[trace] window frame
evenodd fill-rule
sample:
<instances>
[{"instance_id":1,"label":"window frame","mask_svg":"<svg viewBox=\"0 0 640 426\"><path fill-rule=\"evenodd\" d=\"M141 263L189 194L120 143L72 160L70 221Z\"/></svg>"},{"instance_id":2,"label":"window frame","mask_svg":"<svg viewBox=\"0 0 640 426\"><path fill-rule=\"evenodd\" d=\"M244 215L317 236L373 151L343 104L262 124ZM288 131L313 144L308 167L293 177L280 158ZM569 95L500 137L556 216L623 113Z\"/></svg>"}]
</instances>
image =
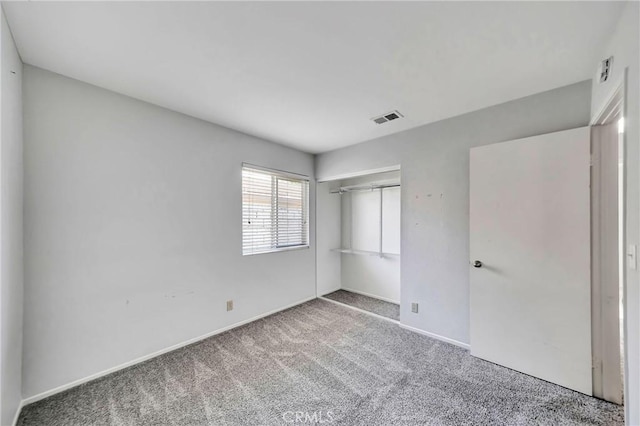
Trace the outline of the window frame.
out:
<instances>
[{"instance_id":1,"label":"window frame","mask_svg":"<svg viewBox=\"0 0 640 426\"><path fill-rule=\"evenodd\" d=\"M309 224L310 216L310 178L305 175L265 167L243 162L241 166L241 211L242 231L241 248L243 256L250 256L271 253L305 249L310 249L310 228ZM245 212L244 189L244 170L260 173L272 176L272 180L271 199L272 199L271 210L272 214L271 240L270 248L264 250L245 252L245 247L244 243L245 235ZM301 244L292 244L278 245L278 239L277 235L279 230L278 226L279 222L278 217L279 213L278 204L280 201L278 181L283 180L295 182L301 182L303 186L302 197L301 201L302 205L303 235L306 242Z\"/></svg>"}]
</instances>

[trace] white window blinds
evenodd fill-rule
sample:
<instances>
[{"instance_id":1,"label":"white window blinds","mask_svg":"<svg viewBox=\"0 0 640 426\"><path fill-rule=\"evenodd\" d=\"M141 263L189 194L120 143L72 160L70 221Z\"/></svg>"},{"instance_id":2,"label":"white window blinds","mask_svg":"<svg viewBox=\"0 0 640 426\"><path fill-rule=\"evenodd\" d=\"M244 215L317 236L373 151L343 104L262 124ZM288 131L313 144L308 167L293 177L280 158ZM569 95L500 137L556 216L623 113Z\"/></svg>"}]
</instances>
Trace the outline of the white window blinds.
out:
<instances>
[{"instance_id":1,"label":"white window blinds","mask_svg":"<svg viewBox=\"0 0 640 426\"><path fill-rule=\"evenodd\" d=\"M289 249L299 247L308 247L309 243L308 233L308 202L309 182L307 178L295 175L243 165L242 172L243 226L243 255L248 255Z\"/></svg>"}]
</instances>

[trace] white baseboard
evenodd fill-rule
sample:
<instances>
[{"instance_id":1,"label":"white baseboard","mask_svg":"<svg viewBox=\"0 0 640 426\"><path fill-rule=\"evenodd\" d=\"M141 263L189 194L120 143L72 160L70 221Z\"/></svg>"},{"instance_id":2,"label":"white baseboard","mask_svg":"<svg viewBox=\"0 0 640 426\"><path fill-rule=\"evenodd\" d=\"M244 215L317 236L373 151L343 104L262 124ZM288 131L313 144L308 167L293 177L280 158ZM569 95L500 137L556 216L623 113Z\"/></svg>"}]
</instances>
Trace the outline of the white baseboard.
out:
<instances>
[{"instance_id":1,"label":"white baseboard","mask_svg":"<svg viewBox=\"0 0 640 426\"><path fill-rule=\"evenodd\" d=\"M400 302L399 301L390 299L391 298L386 298L376 295L353 289L345 287L342 287L338 289L340 289L354 293L366 296L373 298L391 303L398 304L399 306Z\"/></svg>"},{"instance_id":2,"label":"white baseboard","mask_svg":"<svg viewBox=\"0 0 640 426\"><path fill-rule=\"evenodd\" d=\"M470 350L470 345L459 341L442 336L429 332L413 327L400 323L399 326L404 329L420 334L451 344L455 345L467 350Z\"/></svg>"},{"instance_id":3,"label":"white baseboard","mask_svg":"<svg viewBox=\"0 0 640 426\"><path fill-rule=\"evenodd\" d=\"M470 345L465 343L429 332L413 327L403 324L396 320L376 314L372 312L368 311L349 305L327 298L321 296L320 299L366 314L372 316L397 324L401 328L445 342L462 348L470 351Z\"/></svg>"},{"instance_id":4,"label":"white baseboard","mask_svg":"<svg viewBox=\"0 0 640 426\"><path fill-rule=\"evenodd\" d=\"M342 287L338 286L334 288L329 290L323 291L323 293L322 294L318 294L317 297L321 297L323 296L331 293L341 289L341 288Z\"/></svg>"},{"instance_id":5,"label":"white baseboard","mask_svg":"<svg viewBox=\"0 0 640 426\"><path fill-rule=\"evenodd\" d=\"M399 324L399 321L383 316L377 314L369 311L365 310L340 302L328 298L322 297L318 298L338 305L344 307L372 316L397 324Z\"/></svg>"},{"instance_id":6,"label":"white baseboard","mask_svg":"<svg viewBox=\"0 0 640 426\"><path fill-rule=\"evenodd\" d=\"M20 415L21 413L22 408L26 405L24 400L21 400L17 408L17 410L14 416L13 423L12 421L12 426L16 426Z\"/></svg>"},{"instance_id":7,"label":"white baseboard","mask_svg":"<svg viewBox=\"0 0 640 426\"><path fill-rule=\"evenodd\" d=\"M171 346L166 348L108 369L74 381L66 384L30 397L23 399L21 404L21 408L27 405L45 398L112 373L156 357L163 354L173 351L235 328L290 308L307 302L317 298L313 296L301 300L289 305L258 315L246 320L241 321L206 334Z\"/></svg>"}]
</instances>

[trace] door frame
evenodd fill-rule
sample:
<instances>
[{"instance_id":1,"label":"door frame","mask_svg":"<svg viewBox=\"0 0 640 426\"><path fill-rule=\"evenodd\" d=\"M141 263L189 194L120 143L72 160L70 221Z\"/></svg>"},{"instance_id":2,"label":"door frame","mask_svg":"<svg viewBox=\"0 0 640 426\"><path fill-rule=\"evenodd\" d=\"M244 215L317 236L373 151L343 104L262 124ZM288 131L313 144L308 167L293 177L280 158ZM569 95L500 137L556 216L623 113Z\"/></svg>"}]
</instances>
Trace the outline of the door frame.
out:
<instances>
[{"instance_id":1,"label":"door frame","mask_svg":"<svg viewBox=\"0 0 640 426\"><path fill-rule=\"evenodd\" d=\"M622 288L621 303L623 326L621 331L623 347L622 382L624 396L628 387L628 354L626 298L627 281L626 274L626 213L625 209L626 201L626 183L624 169L626 161L625 147L626 143L626 132L618 132L618 158L623 170L621 174L621 178L618 182L619 186L618 192L619 196L619 221L618 225L619 255L622 265L619 269L619 282L623 283ZM590 127L613 124L620 118L626 118L626 100L627 74L626 69L623 78L613 90L601 110L595 115L589 123ZM592 356L594 361L594 391L596 390L596 380L602 384L604 371L616 370L612 364L608 369L604 364L608 362L615 362L606 356L602 347L598 347L595 343L601 340L601 330L607 328L605 322L612 320L599 315L592 315L592 342L594 343ZM600 292L593 290L600 286L599 276L592 272L592 313L603 306L603 301L600 297ZM593 223L599 219L599 207L592 203L591 211ZM599 157L592 152L593 166L598 165ZM592 256L599 251L592 238ZM600 266L592 257L592 268ZM628 418L627 408L628 404L625 404L625 417Z\"/></svg>"},{"instance_id":2,"label":"door frame","mask_svg":"<svg viewBox=\"0 0 640 426\"><path fill-rule=\"evenodd\" d=\"M320 237L321 233L318 229L318 224L321 223L321 202L320 198L323 196L335 197L337 187L339 188L341 181L385 173L394 172L398 172L402 183L402 169L401 164L400 164L333 175L315 180L317 186L315 207L316 211L316 243L325 237ZM320 249L316 251L316 268L315 275L316 287L315 289L316 297L321 298L327 294L340 289L344 289L357 293L358 290L343 288L341 280L337 283L340 284L330 289L324 288L320 289L318 276L322 273L320 270L326 267L327 262L319 260L323 254ZM338 259L339 278L342 279L342 265L341 254L344 247L343 242L343 230L344 226L341 222L342 218L343 201L340 201L338 216L340 223L340 234L339 243L329 248ZM402 265L400 262L400 283L399 296L397 301L384 298L379 296L361 292L362 294L390 302L399 304L402 307ZM379 253L380 258L384 257L382 251L382 235L383 223L382 214L383 200L382 189L380 189L380 223L379 221L380 233ZM402 208L403 190L400 183L401 192L400 233L401 242L403 225ZM373 252L368 252L362 251L358 253L351 252L351 254L371 256ZM351 247L353 235L349 235L349 246ZM348 224L349 232L352 232L352 225ZM401 321L389 320L398 323ZM351 203L350 197L348 202Z\"/></svg>"}]
</instances>

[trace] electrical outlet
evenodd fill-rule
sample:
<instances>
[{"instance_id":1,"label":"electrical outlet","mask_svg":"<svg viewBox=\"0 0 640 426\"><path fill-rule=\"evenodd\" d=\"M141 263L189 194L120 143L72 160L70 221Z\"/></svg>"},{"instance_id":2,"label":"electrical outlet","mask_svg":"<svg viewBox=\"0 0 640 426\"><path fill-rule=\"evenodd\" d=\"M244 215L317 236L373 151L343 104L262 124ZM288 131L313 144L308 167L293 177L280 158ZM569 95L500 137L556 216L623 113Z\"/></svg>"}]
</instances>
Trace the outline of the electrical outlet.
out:
<instances>
[{"instance_id":1,"label":"electrical outlet","mask_svg":"<svg viewBox=\"0 0 640 426\"><path fill-rule=\"evenodd\" d=\"M226 303L227 311L229 311L233 310L233 300L228 300Z\"/></svg>"},{"instance_id":2,"label":"electrical outlet","mask_svg":"<svg viewBox=\"0 0 640 426\"><path fill-rule=\"evenodd\" d=\"M412 303L411 306L411 312L414 313L418 313L418 303Z\"/></svg>"}]
</instances>

